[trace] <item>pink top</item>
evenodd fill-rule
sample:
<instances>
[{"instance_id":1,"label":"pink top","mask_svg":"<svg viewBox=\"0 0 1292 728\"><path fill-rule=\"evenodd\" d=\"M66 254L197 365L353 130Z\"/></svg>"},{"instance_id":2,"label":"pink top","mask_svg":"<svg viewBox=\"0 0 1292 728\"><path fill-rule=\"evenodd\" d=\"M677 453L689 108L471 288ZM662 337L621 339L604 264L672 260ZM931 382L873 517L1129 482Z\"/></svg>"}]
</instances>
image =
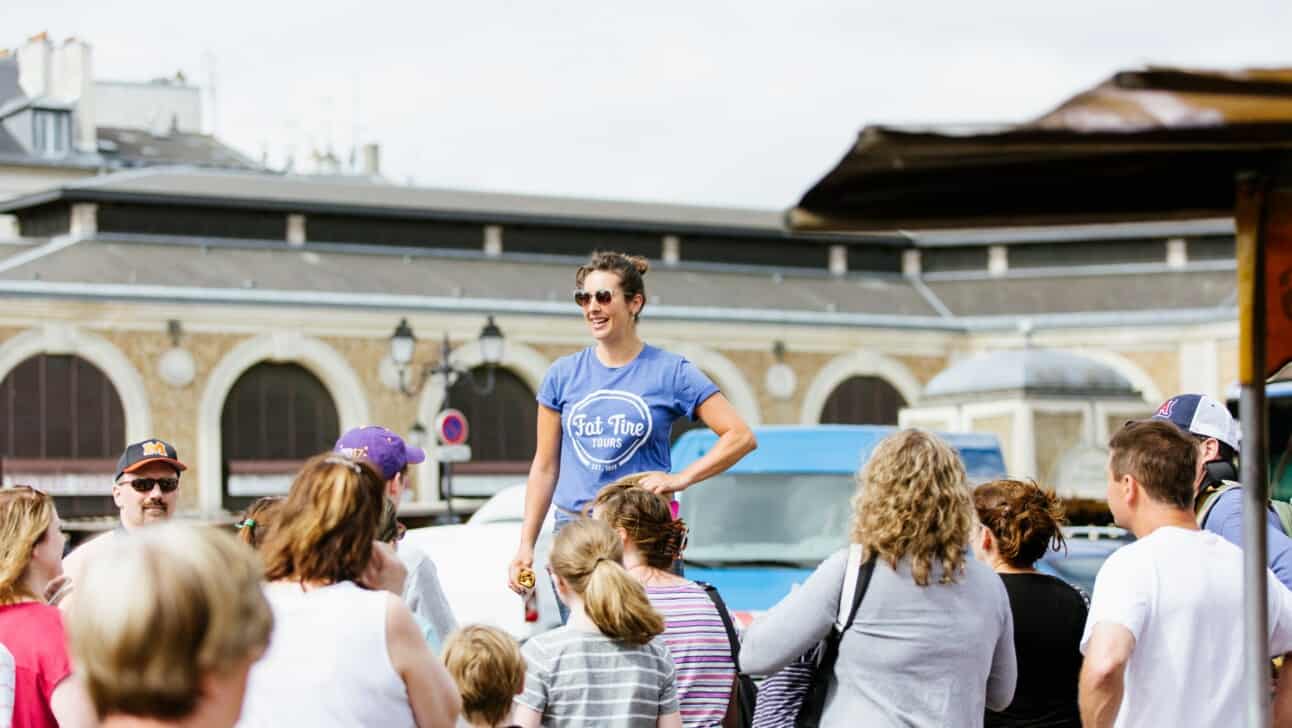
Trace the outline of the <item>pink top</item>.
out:
<instances>
[{"instance_id":1,"label":"pink top","mask_svg":"<svg viewBox=\"0 0 1292 728\"><path fill-rule=\"evenodd\" d=\"M59 728L50 708L50 700L55 688L73 672L60 610L39 601L0 606L0 641L13 655L15 666L15 686L13 728Z\"/></svg>"}]
</instances>

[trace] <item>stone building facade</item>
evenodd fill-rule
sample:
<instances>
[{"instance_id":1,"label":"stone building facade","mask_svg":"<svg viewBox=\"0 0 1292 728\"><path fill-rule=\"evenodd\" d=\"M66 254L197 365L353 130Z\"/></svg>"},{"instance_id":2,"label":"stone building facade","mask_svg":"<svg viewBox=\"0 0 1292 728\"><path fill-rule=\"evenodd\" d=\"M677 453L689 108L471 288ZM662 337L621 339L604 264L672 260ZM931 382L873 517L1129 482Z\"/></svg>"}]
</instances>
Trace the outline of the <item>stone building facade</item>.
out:
<instances>
[{"instance_id":1,"label":"stone building facade","mask_svg":"<svg viewBox=\"0 0 1292 728\"><path fill-rule=\"evenodd\" d=\"M532 427L533 395L551 362L590 343L570 294L575 266L594 248L626 249L652 258L640 333L650 343L684 354L711 377L751 425L897 421L906 422L960 430L966 422L928 414L926 387L942 372L980 354L1039 347L1094 361L1125 380L1132 395L1084 420L1052 402L1021 411L1004 400L979 402L969 429L996 434L1015 474L1044 479L1073 442L1097 436L1181 390L1223 396L1237 366L1232 237L1228 221L995 231L989 239L975 231L881 237L792 235L781 230L778 213L472 193L181 169L132 172L45 190L0 204L17 222L19 236L0 245L0 388L8 395L0 439L5 479L30 478L70 493L107 492L103 457L34 456L20 448L23 426L30 426L31 386L6 385L33 357L76 357L102 373L119 399L126 442L156 436L172 441L190 467L180 501L188 512L212 518L232 509L231 481L282 487L290 464L333 433L310 430L325 420L340 429L376 422L400 431L431 422L441 406L444 384L432 378L407 397L389 360L391 332L403 317L418 334L414 368L437 361L441 336L449 336L454 364L471 369L483 363L476 336L490 314L505 333L503 360L512 399L468 399L481 420L506 424L473 434L473 442L493 441L491 460L458 469L462 488L521 482L527 455L516 445ZM409 512L429 512L444 507L437 465L421 466ZM295 445L256 448L280 433L252 431L279 416L300 423ZM318 384L328 417L299 414ZM246 390L253 370L264 393ZM34 368L27 381L49 387Z\"/></svg>"}]
</instances>

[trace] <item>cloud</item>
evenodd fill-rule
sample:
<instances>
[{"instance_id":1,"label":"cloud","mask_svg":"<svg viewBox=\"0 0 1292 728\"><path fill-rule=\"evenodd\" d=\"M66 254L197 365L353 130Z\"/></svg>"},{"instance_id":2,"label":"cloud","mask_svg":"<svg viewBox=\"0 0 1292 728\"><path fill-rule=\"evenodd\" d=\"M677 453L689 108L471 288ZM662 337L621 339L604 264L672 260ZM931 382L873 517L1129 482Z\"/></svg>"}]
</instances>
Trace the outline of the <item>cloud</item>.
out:
<instances>
[{"instance_id":1,"label":"cloud","mask_svg":"<svg viewBox=\"0 0 1292 728\"><path fill-rule=\"evenodd\" d=\"M158 0L124 0L113 4L19 0L5 12L9 46L42 29L58 38L74 34L93 42L100 77L147 78L184 70L201 79L204 51L216 57L219 134L253 155L265 146L276 159L330 145L343 153L355 138L382 142L384 167L393 179L436 185L768 207L789 206L841 155L865 123L932 123L1022 120L1039 115L1069 95L1123 68L1150 62L1200 66L1275 65L1288 62L1282 30L1292 19L1292 5L1260 0L1183 0L1164 11L1159 3L1095 0L1082 3L990 2L869 2L661 1L645 5L588 0L537 3L514 0L476 0L468 3L332 2L306 5L240 1L183 8Z\"/></svg>"}]
</instances>

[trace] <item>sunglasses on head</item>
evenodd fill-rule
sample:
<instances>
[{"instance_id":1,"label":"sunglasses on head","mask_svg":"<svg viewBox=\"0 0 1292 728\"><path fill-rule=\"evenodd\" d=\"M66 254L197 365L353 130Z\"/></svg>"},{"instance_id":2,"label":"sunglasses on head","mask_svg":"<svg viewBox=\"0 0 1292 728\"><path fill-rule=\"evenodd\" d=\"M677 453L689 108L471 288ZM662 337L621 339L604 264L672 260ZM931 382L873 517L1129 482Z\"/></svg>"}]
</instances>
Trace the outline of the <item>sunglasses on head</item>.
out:
<instances>
[{"instance_id":1,"label":"sunglasses on head","mask_svg":"<svg viewBox=\"0 0 1292 728\"><path fill-rule=\"evenodd\" d=\"M573 292L574 299L577 305L581 307L586 307L594 297L599 304L606 305L610 303L613 298L613 291L608 289L600 289L594 292L577 289Z\"/></svg>"},{"instance_id":2,"label":"sunglasses on head","mask_svg":"<svg viewBox=\"0 0 1292 728\"><path fill-rule=\"evenodd\" d=\"M163 493L170 493L176 490L179 484L179 479L176 477L167 477L165 478L140 478L122 483L131 487L137 492L143 494L151 492L154 487L159 487Z\"/></svg>"}]
</instances>

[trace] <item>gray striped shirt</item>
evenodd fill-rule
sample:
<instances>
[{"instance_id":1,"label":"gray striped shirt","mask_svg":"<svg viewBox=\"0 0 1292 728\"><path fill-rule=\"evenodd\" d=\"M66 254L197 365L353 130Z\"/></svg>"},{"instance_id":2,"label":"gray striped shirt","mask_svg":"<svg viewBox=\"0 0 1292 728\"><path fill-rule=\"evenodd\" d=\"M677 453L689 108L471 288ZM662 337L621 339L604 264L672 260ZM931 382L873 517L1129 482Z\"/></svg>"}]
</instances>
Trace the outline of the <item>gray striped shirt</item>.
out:
<instances>
[{"instance_id":1,"label":"gray striped shirt","mask_svg":"<svg viewBox=\"0 0 1292 728\"><path fill-rule=\"evenodd\" d=\"M659 716L678 712L679 706L675 683L675 669L667 648L660 639L638 646L614 640L599 633L566 626L535 637L524 644L523 652L528 664L524 692L516 698L517 702L543 714L542 726L552 728L570 726L605 726L617 728L654 728Z\"/></svg>"}]
</instances>

